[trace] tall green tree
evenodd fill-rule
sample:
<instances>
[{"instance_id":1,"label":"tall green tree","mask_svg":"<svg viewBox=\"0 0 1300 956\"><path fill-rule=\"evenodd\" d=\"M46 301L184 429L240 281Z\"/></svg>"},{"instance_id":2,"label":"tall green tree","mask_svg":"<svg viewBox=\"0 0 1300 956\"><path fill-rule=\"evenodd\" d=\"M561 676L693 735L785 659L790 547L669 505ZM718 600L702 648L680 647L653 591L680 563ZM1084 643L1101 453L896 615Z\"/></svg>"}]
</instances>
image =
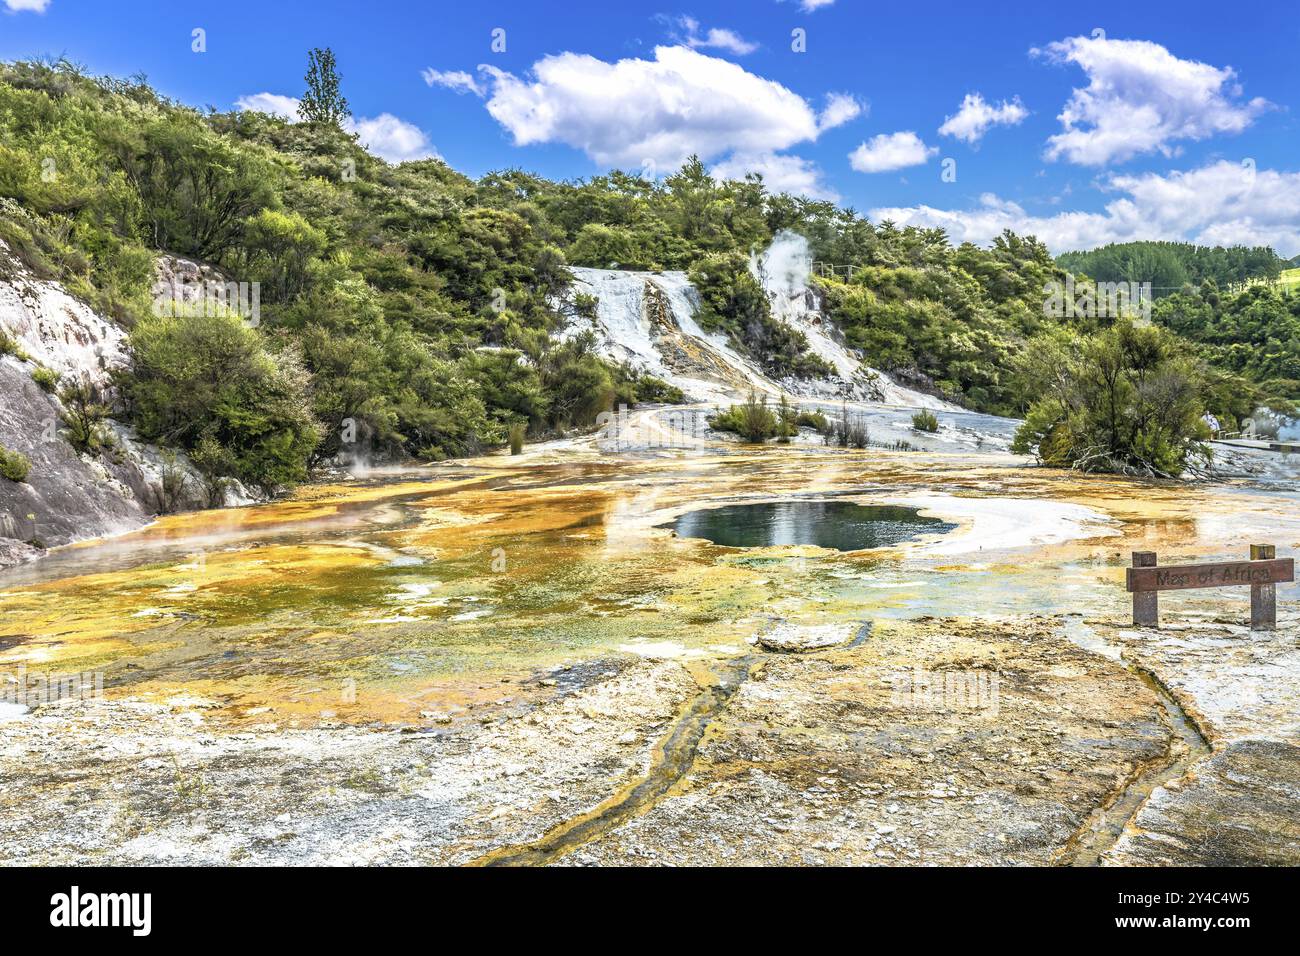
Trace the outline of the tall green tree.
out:
<instances>
[{"instance_id":1,"label":"tall green tree","mask_svg":"<svg viewBox=\"0 0 1300 956\"><path fill-rule=\"evenodd\" d=\"M343 120L351 115L347 101L340 92L340 78L332 50L328 47L312 49L309 53L309 66L305 78L308 87L299 104L299 113L303 121L341 126Z\"/></svg>"}]
</instances>

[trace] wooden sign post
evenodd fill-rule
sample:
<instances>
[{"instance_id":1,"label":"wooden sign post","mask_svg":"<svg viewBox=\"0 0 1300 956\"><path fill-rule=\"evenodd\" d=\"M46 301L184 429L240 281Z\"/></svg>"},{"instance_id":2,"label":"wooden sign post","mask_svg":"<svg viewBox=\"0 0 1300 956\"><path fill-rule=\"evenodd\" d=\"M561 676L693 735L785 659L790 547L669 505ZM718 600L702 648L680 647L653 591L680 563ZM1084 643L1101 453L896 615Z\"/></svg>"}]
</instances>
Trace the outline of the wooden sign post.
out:
<instances>
[{"instance_id":1,"label":"wooden sign post","mask_svg":"<svg viewBox=\"0 0 1300 956\"><path fill-rule=\"evenodd\" d=\"M1276 628L1276 605L1275 582L1251 584L1251 630L1262 629L1272 630ZM1275 545L1250 545L1250 556L1252 561L1270 561L1275 559ZM1293 580L1293 574L1289 570L1284 580Z\"/></svg>"},{"instance_id":2,"label":"wooden sign post","mask_svg":"<svg viewBox=\"0 0 1300 956\"><path fill-rule=\"evenodd\" d=\"M1251 560L1194 565L1158 566L1156 552L1132 552L1132 567L1126 570L1126 589L1133 594L1133 619L1136 626L1158 627L1158 591L1167 590L1229 586L1251 586L1251 630L1271 630L1276 628L1276 583L1294 581L1294 562L1292 558L1276 559L1273 545L1251 545Z\"/></svg>"},{"instance_id":3,"label":"wooden sign post","mask_svg":"<svg viewBox=\"0 0 1300 956\"><path fill-rule=\"evenodd\" d=\"M1158 591L1154 589L1148 590L1134 590L1130 583L1129 590L1133 592L1133 619L1135 625L1158 627L1159 612L1158 607ZM1156 567L1157 563L1157 552L1133 552L1132 563L1134 568Z\"/></svg>"}]
</instances>

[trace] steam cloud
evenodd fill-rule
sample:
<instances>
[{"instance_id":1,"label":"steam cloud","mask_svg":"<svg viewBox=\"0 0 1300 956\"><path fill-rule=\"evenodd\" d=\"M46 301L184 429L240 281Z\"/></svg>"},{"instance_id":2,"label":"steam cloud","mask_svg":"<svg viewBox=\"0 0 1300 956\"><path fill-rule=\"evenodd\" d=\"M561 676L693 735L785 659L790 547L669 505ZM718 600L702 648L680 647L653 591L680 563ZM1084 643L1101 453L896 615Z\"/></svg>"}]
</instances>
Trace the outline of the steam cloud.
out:
<instances>
[{"instance_id":1,"label":"steam cloud","mask_svg":"<svg viewBox=\"0 0 1300 956\"><path fill-rule=\"evenodd\" d=\"M808 240L804 237L789 230L781 230L762 254L751 253L750 270L769 295L777 293L790 297L805 290L811 273L813 259Z\"/></svg>"}]
</instances>

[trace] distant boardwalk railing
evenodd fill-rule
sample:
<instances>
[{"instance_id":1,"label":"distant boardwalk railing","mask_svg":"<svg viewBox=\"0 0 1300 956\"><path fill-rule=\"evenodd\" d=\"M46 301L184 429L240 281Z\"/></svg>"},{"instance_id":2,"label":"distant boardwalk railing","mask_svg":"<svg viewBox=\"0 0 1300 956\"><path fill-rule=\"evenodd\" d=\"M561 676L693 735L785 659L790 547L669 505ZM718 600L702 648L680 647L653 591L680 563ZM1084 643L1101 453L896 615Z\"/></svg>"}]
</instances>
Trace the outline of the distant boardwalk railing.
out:
<instances>
[{"instance_id":1,"label":"distant boardwalk railing","mask_svg":"<svg viewBox=\"0 0 1300 956\"><path fill-rule=\"evenodd\" d=\"M1126 571L1126 589L1133 594L1133 620L1135 625L1155 627L1159 626L1158 591L1233 586L1249 586L1251 590L1251 630L1271 630L1276 628L1276 584L1294 581L1294 563L1292 558L1276 559L1274 545L1251 545L1250 560L1207 564L1158 566L1156 552L1132 552L1132 566Z\"/></svg>"},{"instance_id":2,"label":"distant boardwalk railing","mask_svg":"<svg viewBox=\"0 0 1300 956\"><path fill-rule=\"evenodd\" d=\"M855 265L837 265L825 262L815 261L812 265L812 274L825 278L841 278L845 281L850 281L855 272L864 267Z\"/></svg>"}]
</instances>

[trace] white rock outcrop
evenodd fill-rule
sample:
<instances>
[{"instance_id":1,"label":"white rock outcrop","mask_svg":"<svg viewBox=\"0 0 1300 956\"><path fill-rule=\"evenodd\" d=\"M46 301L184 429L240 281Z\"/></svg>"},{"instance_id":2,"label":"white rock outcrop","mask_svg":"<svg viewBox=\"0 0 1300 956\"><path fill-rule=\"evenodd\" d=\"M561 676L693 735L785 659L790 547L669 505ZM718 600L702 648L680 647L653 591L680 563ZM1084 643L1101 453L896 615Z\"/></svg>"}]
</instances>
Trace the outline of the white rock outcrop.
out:
<instances>
[{"instance_id":1,"label":"white rock outcrop","mask_svg":"<svg viewBox=\"0 0 1300 956\"><path fill-rule=\"evenodd\" d=\"M31 376L43 366L65 379L85 381L100 389L110 388L112 371L127 364L126 331L68 293L60 283L36 277L4 243L0 241L0 329L16 344L18 354L0 355L0 447L23 454L31 464L26 481L16 482L0 477L0 568L38 556L43 548L127 531L147 524L159 511L206 507L210 504L201 474L184 455L170 456L140 440L127 425L110 420L104 424L112 446L98 455L79 455L61 433L62 404L56 395L41 389ZM176 277L208 279L216 274L208 267L165 256L160 258L159 281ZM253 493L234 480L226 488L221 505L246 504L256 499ZM162 501L163 473L174 466L183 477L180 491L173 501Z\"/></svg>"}]
</instances>

